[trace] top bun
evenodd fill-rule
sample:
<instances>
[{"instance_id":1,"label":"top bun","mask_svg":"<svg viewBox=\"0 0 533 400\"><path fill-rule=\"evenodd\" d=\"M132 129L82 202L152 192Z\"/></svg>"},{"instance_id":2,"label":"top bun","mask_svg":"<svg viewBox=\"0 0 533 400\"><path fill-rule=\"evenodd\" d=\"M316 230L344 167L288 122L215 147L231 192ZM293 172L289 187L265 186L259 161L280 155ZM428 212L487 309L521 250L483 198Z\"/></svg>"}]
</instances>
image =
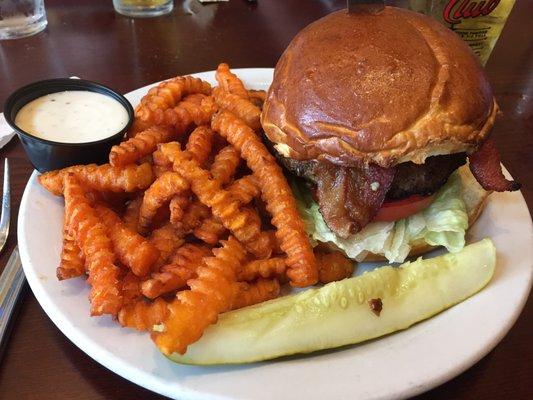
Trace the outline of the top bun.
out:
<instances>
[{"instance_id":1,"label":"top bun","mask_svg":"<svg viewBox=\"0 0 533 400\"><path fill-rule=\"evenodd\" d=\"M294 38L278 62L263 110L262 123L267 136L282 155L297 159L326 159L336 164L349 165L372 162L387 167L406 161L422 164L427 156L474 151L490 132L498 109L481 65L468 46L453 32L429 17L403 9L388 7L376 14L350 13L344 10L333 13L309 25Z\"/></svg>"}]
</instances>

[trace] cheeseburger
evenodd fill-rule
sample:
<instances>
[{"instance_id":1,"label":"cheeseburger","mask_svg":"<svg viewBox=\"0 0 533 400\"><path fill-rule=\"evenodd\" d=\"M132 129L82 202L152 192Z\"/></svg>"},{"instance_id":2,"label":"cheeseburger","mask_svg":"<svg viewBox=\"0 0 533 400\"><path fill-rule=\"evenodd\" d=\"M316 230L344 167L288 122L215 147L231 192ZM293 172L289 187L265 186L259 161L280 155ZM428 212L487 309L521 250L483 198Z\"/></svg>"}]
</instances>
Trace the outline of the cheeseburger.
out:
<instances>
[{"instance_id":1,"label":"cheeseburger","mask_svg":"<svg viewBox=\"0 0 533 400\"><path fill-rule=\"evenodd\" d=\"M445 246L450 252L459 251L464 245L465 232L481 212L483 201L490 192L519 190L519 184L503 177L499 156L490 135L499 110L482 67L468 46L453 32L429 17L402 9L387 7L376 13L349 13L345 10L333 13L309 25L294 38L278 62L263 110L262 124L270 146L282 164L294 177L290 179L310 236L315 243L339 248L352 258L366 261L386 258L393 262L402 262L407 256L421 254L436 246Z\"/></svg>"}]
</instances>

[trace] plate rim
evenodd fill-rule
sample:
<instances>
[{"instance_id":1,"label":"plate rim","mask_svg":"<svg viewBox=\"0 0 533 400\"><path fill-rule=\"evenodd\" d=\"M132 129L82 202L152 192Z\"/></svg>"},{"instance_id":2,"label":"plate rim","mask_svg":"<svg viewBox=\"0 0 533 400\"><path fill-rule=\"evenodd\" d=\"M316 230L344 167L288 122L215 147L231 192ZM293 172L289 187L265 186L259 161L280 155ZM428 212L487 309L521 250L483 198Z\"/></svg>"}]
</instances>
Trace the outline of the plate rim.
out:
<instances>
[{"instance_id":1,"label":"plate rim","mask_svg":"<svg viewBox=\"0 0 533 400\"><path fill-rule=\"evenodd\" d=\"M17 230L20 255L24 271L30 286L40 306L60 331L78 348L101 365L127 380L156 393L171 397L179 396L184 399L230 399L234 397L202 392L190 388L184 385L180 385L180 393L176 393L167 385L163 385L158 381L162 379L116 356L104 348L79 333L68 319L64 318L59 308L54 305L43 286L39 284L39 278L36 271L32 268L26 241L25 221L26 213L19 212L17 224ZM503 325L493 337L491 341L470 357L461 359L459 365L456 364L446 372L424 379L423 383L406 387L403 391L390 394L387 398L404 398L417 395L432 389L448 381L461 374L488 354L504 338L514 325L521 314L529 296L533 281L533 270L530 270L525 294ZM38 175L38 171L33 171L26 185L18 211L27 209L30 187L35 184ZM232 71L238 73L266 73L270 74L275 70L272 68L236 68ZM531 218L531 213L520 190L520 199L529 216L528 225L530 236L530 241L533 247L533 224ZM159 83L156 82L128 92L125 96L148 88ZM195 76L200 75L213 74L214 70L189 74Z\"/></svg>"}]
</instances>

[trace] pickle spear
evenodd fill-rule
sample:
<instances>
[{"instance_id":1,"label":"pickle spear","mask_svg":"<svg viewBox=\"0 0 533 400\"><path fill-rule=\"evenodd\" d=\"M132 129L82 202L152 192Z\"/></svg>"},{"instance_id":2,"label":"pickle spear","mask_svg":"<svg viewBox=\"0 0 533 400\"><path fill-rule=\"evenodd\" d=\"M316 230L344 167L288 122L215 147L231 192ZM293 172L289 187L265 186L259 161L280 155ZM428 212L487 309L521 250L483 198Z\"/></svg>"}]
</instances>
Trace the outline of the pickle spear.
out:
<instances>
[{"instance_id":1,"label":"pickle spear","mask_svg":"<svg viewBox=\"0 0 533 400\"><path fill-rule=\"evenodd\" d=\"M207 329L201 339L189 347L185 355L173 354L168 358L179 363L203 365L245 363L276 358L281 356L304 353L358 343L407 328L444 310L468 298L483 288L492 278L496 261L496 249L489 238L467 246L459 253L449 253L438 257L405 263L399 267L383 266L360 276L328 284L320 288L312 289L221 315L217 324Z\"/></svg>"}]
</instances>

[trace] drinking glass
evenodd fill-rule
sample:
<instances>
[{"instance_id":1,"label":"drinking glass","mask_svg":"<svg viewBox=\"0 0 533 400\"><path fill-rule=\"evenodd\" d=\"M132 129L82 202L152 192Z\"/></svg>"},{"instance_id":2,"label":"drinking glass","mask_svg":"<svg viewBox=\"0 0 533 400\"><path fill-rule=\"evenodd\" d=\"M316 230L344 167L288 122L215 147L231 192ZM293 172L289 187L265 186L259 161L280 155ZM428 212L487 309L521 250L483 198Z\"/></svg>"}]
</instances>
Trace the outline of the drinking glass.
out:
<instances>
[{"instance_id":1,"label":"drinking glass","mask_svg":"<svg viewBox=\"0 0 533 400\"><path fill-rule=\"evenodd\" d=\"M14 39L29 36L37 33L43 30L47 24L44 2L44 0L0 0L0 40L5 39Z\"/></svg>"},{"instance_id":2,"label":"drinking glass","mask_svg":"<svg viewBox=\"0 0 533 400\"><path fill-rule=\"evenodd\" d=\"M113 0L113 4L116 12L129 17L153 17L163 15L169 13L173 10L173 0Z\"/></svg>"}]
</instances>

